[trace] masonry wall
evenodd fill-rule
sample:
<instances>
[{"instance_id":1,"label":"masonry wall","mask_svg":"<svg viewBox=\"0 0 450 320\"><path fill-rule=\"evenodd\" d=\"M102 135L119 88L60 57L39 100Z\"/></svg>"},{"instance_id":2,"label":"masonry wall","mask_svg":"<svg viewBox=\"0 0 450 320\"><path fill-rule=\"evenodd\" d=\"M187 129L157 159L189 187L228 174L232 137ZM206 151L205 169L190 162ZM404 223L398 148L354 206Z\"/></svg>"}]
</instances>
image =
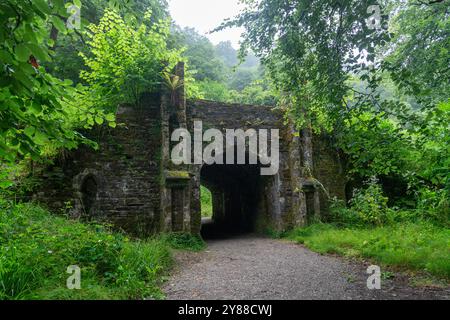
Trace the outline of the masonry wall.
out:
<instances>
[{"instance_id":1,"label":"masonry wall","mask_svg":"<svg viewBox=\"0 0 450 320\"><path fill-rule=\"evenodd\" d=\"M98 152L87 147L82 147L76 151L70 152L67 158L46 169L41 177L43 185L39 192L35 195L35 199L45 203L56 211L63 211L68 212L74 217L92 218L101 221L108 221L130 233L142 235L150 234L160 230L160 162L161 146L160 119L159 115L160 107L159 99L151 96L143 96L141 108L131 107L120 107L117 116L117 128L98 128L90 133L93 139L99 141L99 147Z\"/></svg>"},{"instance_id":2,"label":"masonry wall","mask_svg":"<svg viewBox=\"0 0 450 320\"><path fill-rule=\"evenodd\" d=\"M254 223L255 229L261 231L269 229L284 229L304 223L306 214L305 209L300 206L302 197L299 177L300 167L299 161L292 160L292 157L298 155L299 141L293 137L293 129L284 123L284 118L281 112L268 106L263 106L231 104L202 100L187 100L187 117L190 128L193 128L193 122L200 119L203 123L203 131L212 128L218 129L224 133L226 129L241 129L245 131L249 129L280 129L280 166L278 174L273 176L257 177L261 182L257 185L259 195L257 207L258 214ZM239 191L239 186L235 184L234 189L218 195L227 199L227 192L235 192L244 194L248 190ZM197 185L201 183L200 168L197 172ZM213 194L217 193L217 189L213 189ZM200 201L194 198L194 204ZM231 177L224 177L221 179L228 179Z\"/></svg>"},{"instance_id":3,"label":"masonry wall","mask_svg":"<svg viewBox=\"0 0 450 320\"><path fill-rule=\"evenodd\" d=\"M320 190L320 209L323 217L329 213L329 197L336 197L339 199L346 200L346 193L345 188L348 181L348 177L346 173L344 160L341 157L340 151L334 147L330 137L324 135L320 136L315 136L313 139L313 150L314 172L314 176L325 188L329 195Z\"/></svg>"},{"instance_id":4,"label":"masonry wall","mask_svg":"<svg viewBox=\"0 0 450 320\"><path fill-rule=\"evenodd\" d=\"M43 184L35 199L47 204L55 211L68 212L71 216L110 222L128 232L141 236L161 232L190 232L198 235L201 229L200 185L203 177L212 189L215 215L231 225L245 223L258 232L269 229L282 230L307 224L313 218L325 216L328 210L328 196L345 199L346 176L339 155L327 138L315 136L311 144L310 135L304 136L296 132L291 124L286 123L281 111L265 106L231 104L202 100L186 100L184 86L172 92L163 87L160 95L143 95L139 107L124 106L119 109L117 116L118 127L114 129L103 127L90 131L91 138L100 143L97 151L84 147L69 153L67 157L44 170L40 177ZM176 166L171 162L170 155L172 144L170 137L174 129L187 128L193 137L193 127L196 120L203 121L203 131L214 127L225 134L226 129L280 129L280 165L278 173L272 176L260 176L258 167L248 165L209 167L209 173L202 175L206 165L191 164ZM185 66L181 63L173 70L182 80ZM312 154L313 171L309 170L303 156Z\"/></svg>"}]
</instances>

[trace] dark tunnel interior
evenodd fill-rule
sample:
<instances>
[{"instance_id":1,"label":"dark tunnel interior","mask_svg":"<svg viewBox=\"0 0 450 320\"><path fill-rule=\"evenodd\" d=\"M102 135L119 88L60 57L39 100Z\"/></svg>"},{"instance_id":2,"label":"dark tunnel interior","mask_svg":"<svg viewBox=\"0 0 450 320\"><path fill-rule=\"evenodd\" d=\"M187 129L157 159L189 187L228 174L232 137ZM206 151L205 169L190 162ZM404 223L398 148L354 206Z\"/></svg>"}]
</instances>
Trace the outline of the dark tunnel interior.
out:
<instances>
[{"instance_id":1,"label":"dark tunnel interior","mask_svg":"<svg viewBox=\"0 0 450 320\"><path fill-rule=\"evenodd\" d=\"M209 189L212 193L213 213L212 219L204 219L202 226L202 235L203 239L220 238L246 233L254 232L256 220L258 216L258 205L264 185L264 178L260 174L260 165L204 165L201 171L201 183Z\"/></svg>"}]
</instances>

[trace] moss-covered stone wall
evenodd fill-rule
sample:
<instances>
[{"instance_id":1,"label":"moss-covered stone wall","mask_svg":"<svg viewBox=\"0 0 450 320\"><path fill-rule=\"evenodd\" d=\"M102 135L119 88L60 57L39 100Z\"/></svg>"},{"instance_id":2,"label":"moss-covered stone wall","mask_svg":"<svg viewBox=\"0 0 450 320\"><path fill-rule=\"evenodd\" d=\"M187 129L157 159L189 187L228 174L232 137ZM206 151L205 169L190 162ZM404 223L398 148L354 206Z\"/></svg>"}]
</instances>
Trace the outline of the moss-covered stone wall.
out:
<instances>
[{"instance_id":1,"label":"moss-covered stone wall","mask_svg":"<svg viewBox=\"0 0 450 320\"><path fill-rule=\"evenodd\" d=\"M230 104L201 100L186 100L183 86L172 92L163 87L159 95L143 95L139 107L129 106L120 107L117 114L117 129L102 127L88 133L99 143L98 151L84 147L68 154L64 159L46 168L40 176L42 183L41 189L33 196L37 200L43 202L56 211L68 213L72 216L109 222L126 231L140 236L169 231L199 233L201 229L200 184L204 182L213 192L215 217L232 229L244 228L252 231L283 230L308 223L310 217L326 215L328 210L328 196L345 199L346 175L338 153L327 138L297 133L279 110L265 106ZM280 164L278 173L272 176L260 176L260 165L174 165L170 159L172 131L181 127L189 130L193 139L194 123L197 119L202 121L204 131L213 128L225 133L227 129L280 129ZM174 71L181 77L184 73L184 66L181 62ZM303 158L312 154L312 158L305 162ZM306 169L312 163L314 168Z\"/></svg>"},{"instance_id":2,"label":"moss-covered stone wall","mask_svg":"<svg viewBox=\"0 0 450 320\"><path fill-rule=\"evenodd\" d=\"M42 185L39 191L34 196L35 200L42 201L56 211L64 211L75 217L91 218L101 221L108 221L130 233L139 234L150 234L159 230L160 200L160 161L161 145L160 122L160 104L158 99L153 96L144 96L140 108L129 106L120 107L117 116L117 128L102 127L90 132L91 138L99 143L98 151L88 147L82 147L75 151L69 153L67 158L48 167L41 176ZM87 206L86 201L86 193L90 194L92 205ZM86 190L86 181L90 181L90 190Z\"/></svg>"}]
</instances>

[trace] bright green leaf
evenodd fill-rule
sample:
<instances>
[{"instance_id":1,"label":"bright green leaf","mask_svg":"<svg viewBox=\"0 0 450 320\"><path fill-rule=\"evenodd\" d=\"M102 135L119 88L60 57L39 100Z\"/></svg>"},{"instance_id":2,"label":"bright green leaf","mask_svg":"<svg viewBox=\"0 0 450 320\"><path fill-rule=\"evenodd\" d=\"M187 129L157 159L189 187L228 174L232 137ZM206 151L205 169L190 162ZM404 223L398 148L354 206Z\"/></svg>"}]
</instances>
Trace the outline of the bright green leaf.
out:
<instances>
[{"instance_id":1,"label":"bright green leaf","mask_svg":"<svg viewBox=\"0 0 450 320\"><path fill-rule=\"evenodd\" d=\"M29 47L24 44L20 44L16 46L15 50L16 56L19 61L25 62L29 60L31 53L31 49L30 51Z\"/></svg>"}]
</instances>

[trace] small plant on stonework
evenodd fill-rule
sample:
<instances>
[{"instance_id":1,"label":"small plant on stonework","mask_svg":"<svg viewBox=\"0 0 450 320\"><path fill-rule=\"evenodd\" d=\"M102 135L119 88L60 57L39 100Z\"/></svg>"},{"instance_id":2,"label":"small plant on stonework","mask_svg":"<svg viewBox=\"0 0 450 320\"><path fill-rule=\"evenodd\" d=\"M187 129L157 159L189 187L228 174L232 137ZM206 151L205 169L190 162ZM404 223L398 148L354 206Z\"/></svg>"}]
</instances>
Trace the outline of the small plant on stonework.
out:
<instances>
[{"instance_id":1,"label":"small plant on stonework","mask_svg":"<svg viewBox=\"0 0 450 320\"><path fill-rule=\"evenodd\" d=\"M66 201L65 203L64 201L64 206L60 209L62 214L64 215L68 215L71 210L73 209L73 205L72 201Z\"/></svg>"},{"instance_id":2,"label":"small plant on stonework","mask_svg":"<svg viewBox=\"0 0 450 320\"><path fill-rule=\"evenodd\" d=\"M184 81L178 76L167 72L163 72L162 76L163 76L166 87L170 90L171 96L171 104L175 104L176 91L184 85Z\"/></svg>"},{"instance_id":3,"label":"small plant on stonework","mask_svg":"<svg viewBox=\"0 0 450 320\"><path fill-rule=\"evenodd\" d=\"M166 86L172 91L174 91L182 87L183 85L183 80L181 80L179 76L173 74L167 73L169 72L164 72L163 75L165 82Z\"/></svg>"}]
</instances>

